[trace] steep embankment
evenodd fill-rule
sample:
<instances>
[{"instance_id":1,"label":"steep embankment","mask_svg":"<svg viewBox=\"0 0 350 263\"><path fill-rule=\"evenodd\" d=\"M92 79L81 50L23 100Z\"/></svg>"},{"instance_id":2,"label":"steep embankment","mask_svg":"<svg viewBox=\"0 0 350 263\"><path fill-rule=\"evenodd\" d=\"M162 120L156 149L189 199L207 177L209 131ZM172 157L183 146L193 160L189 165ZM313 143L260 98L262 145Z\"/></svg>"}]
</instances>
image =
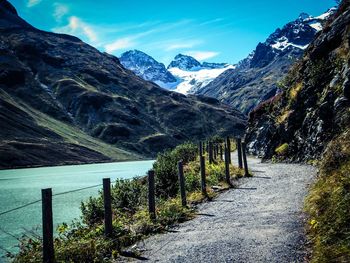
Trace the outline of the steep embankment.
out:
<instances>
[{"instance_id":1,"label":"steep embankment","mask_svg":"<svg viewBox=\"0 0 350 263\"><path fill-rule=\"evenodd\" d=\"M320 165L319 179L312 187L305 204L306 209L310 216L309 225L309 235L313 245L312 262L350 262L350 177L349 173L350 161L350 59L349 47L350 41L349 35L350 29L350 2L346 0L341 3L337 12L310 46L302 60L295 65L284 82L285 87L283 93L260 105L250 115L249 128L246 138L250 152L257 154L266 158L287 159L294 161L311 161Z\"/></svg>"},{"instance_id":2,"label":"steep embankment","mask_svg":"<svg viewBox=\"0 0 350 263\"><path fill-rule=\"evenodd\" d=\"M0 0L0 98L1 102L0 123L0 168L33 165L53 165L65 163L74 163L134 159L140 158L133 153L150 156L166 148L172 147L186 140L194 140L217 134L222 136L240 134L245 126L245 119L242 114L220 103L216 100L193 96L185 96L167 91L150 82L145 81L123 67L117 58L106 53L102 53L73 36L45 32L34 28L18 16L14 7L5 0Z\"/></svg>"},{"instance_id":3,"label":"steep embankment","mask_svg":"<svg viewBox=\"0 0 350 263\"><path fill-rule=\"evenodd\" d=\"M301 61L294 65L289 74L283 82L284 89L283 93L263 103L251 112L248 133L246 138L250 152L269 159L274 155L299 161L315 159L320 156L328 142L349 127L350 114L349 110L350 102L349 36L350 24L350 13L347 7L343 7L326 26L322 32L310 45Z\"/></svg>"}]
</instances>

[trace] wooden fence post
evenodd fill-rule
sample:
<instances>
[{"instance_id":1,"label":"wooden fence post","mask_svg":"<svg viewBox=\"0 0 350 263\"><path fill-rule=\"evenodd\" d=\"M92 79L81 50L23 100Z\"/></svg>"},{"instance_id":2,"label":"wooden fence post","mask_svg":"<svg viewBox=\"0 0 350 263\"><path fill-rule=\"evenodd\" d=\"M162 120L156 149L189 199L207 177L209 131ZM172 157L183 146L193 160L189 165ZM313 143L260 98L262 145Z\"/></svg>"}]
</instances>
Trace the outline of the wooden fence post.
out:
<instances>
[{"instance_id":1,"label":"wooden fence post","mask_svg":"<svg viewBox=\"0 0 350 263\"><path fill-rule=\"evenodd\" d=\"M245 176L250 176L248 169L247 159L246 156L246 145L244 141L242 144L242 151L243 159L245 174Z\"/></svg>"},{"instance_id":2,"label":"wooden fence post","mask_svg":"<svg viewBox=\"0 0 350 263\"><path fill-rule=\"evenodd\" d=\"M202 156L203 154L203 146L201 140L199 143L199 156Z\"/></svg>"},{"instance_id":3,"label":"wooden fence post","mask_svg":"<svg viewBox=\"0 0 350 263\"><path fill-rule=\"evenodd\" d=\"M226 144L229 154L229 161L231 164L231 145L230 138L228 135L226 139Z\"/></svg>"},{"instance_id":4,"label":"wooden fence post","mask_svg":"<svg viewBox=\"0 0 350 263\"><path fill-rule=\"evenodd\" d=\"M187 206L186 193L185 185L185 181L183 169L183 163L184 162L180 161L178 163L178 172L179 180L180 192L182 204L183 207Z\"/></svg>"},{"instance_id":5,"label":"wooden fence post","mask_svg":"<svg viewBox=\"0 0 350 263\"><path fill-rule=\"evenodd\" d=\"M219 151L220 155L220 159L222 162L223 158L223 148L221 144L220 145Z\"/></svg>"},{"instance_id":6,"label":"wooden fence post","mask_svg":"<svg viewBox=\"0 0 350 263\"><path fill-rule=\"evenodd\" d=\"M111 197L111 193L110 178L103 178L103 190L104 210L104 218L105 236L107 237L111 237L113 232L112 220L112 216Z\"/></svg>"},{"instance_id":7,"label":"wooden fence post","mask_svg":"<svg viewBox=\"0 0 350 263\"><path fill-rule=\"evenodd\" d=\"M208 150L209 162L210 164L213 163L213 144L210 140L208 146Z\"/></svg>"},{"instance_id":8,"label":"wooden fence post","mask_svg":"<svg viewBox=\"0 0 350 263\"><path fill-rule=\"evenodd\" d=\"M213 160L216 160L217 158L217 152L216 145L217 144L213 143Z\"/></svg>"},{"instance_id":9,"label":"wooden fence post","mask_svg":"<svg viewBox=\"0 0 350 263\"><path fill-rule=\"evenodd\" d=\"M229 166L230 164L229 159L229 155L230 155L229 151L227 147L225 147L225 178L228 185L231 186L230 175L230 171Z\"/></svg>"},{"instance_id":10,"label":"wooden fence post","mask_svg":"<svg viewBox=\"0 0 350 263\"><path fill-rule=\"evenodd\" d=\"M152 170L148 171L148 192L149 210L151 220L155 220L156 219L155 202L155 187L154 172L155 171Z\"/></svg>"},{"instance_id":11,"label":"wooden fence post","mask_svg":"<svg viewBox=\"0 0 350 263\"><path fill-rule=\"evenodd\" d=\"M203 142L202 155L204 155L206 149L206 145L205 141Z\"/></svg>"},{"instance_id":12,"label":"wooden fence post","mask_svg":"<svg viewBox=\"0 0 350 263\"><path fill-rule=\"evenodd\" d=\"M43 241L43 262L46 263L53 263L55 260L54 250L53 237L53 224L52 201L52 190L53 189L49 188L47 189L43 189L41 190L42 196L42 219Z\"/></svg>"},{"instance_id":13,"label":"wooden fence post","mask_svg":"<svg viewBox=\"0 0 350 263\"><path fill-rule=\"evenodd\" d=\"M241 140L239 137L236 141L237 147L238 156L238 160L239 168L241 169L243 168L242 161L242 153Z\"/></svg>"},{"instance_id":14,"label":"wooden fence post","mask_svg":"<svg viewBox=\"0 0 350 263\"><path fill-rule=\"evenodd\" d=\"M205 165L205 160L204 156L201 156L200 159L200 165L201 181L201 186L202 194L205 196L207 196L206 186Z\"/></svg>"}]
</instances>

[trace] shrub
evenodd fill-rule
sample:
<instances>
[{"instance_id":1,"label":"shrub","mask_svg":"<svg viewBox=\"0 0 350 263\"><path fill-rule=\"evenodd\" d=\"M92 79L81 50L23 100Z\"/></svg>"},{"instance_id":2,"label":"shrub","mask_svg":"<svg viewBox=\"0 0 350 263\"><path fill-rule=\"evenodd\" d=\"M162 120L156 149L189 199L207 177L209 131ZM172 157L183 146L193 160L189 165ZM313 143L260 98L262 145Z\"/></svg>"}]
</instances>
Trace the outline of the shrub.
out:
<instances>
[{"instance_id":1,"label":"shrub","mask_svg":"<svg viewBox=\"0 0 350 263\"><path fill-rule=\"evenodd\" d=\"M174 197L178 194L178 182L177 165L178 161L182 160L184 164L185 164L196 159L197 153L197 145L190 143L186 143L176 147L176 148L171 151L167 151L158 155L157 159L153 166L156 176L156 195L163 198Z\"/></svg>"},{"instance_id":2,"label":"shrub","mask_svg":"<svg viewBox=\"0 0 350 263\"><path fill-rule=\"evenodd\" d=\"M120 210L124 212L129 212L134 213L142 204L146 204L147 198L147 189L146 180L142 180L141 178L133 178L135 179L128 180L118 179L114 185L111 190L112 202L112 208Z\"/></svg>"},{"instance_id":3,"label":"shrub","mask_svg":"<svg viewBox=\"0 0 350 263\"><path fill-rule=\"evenodd\" d=\"M146 200L147 190L146 181L141 178L135 178L129 180L117 179L111 189L112 209L120 211L130 213L134 213L142 204L146 204ZM82 202L81 206L82 216L83 222L91 226L102 221L104 217L104 210L102 193L97 197L90 197L88 201Z\"/></svg>"},{"instance_id":4,"label":"shrub","mask_svg":"<svg viewBox=\"0 0 350 263\"><path fill-rule=\"evenodd\" d=\"M82 218L84 223L91 226L95 224L100 222L103 219L104 215L103 200L101 196L97 197L90 197L87 202L82 202L81 205Z\"/></svg>"}]
</instances>

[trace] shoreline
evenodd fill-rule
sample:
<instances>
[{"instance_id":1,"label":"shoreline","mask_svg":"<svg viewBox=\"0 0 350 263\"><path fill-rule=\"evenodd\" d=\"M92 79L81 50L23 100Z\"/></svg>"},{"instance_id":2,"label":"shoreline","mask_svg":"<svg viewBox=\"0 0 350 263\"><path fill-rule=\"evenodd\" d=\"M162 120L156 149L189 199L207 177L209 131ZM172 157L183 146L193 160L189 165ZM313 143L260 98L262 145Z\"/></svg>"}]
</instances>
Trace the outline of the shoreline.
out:
<instances>
[{"instance_id":1,"label":"shoreline","mask_svg":"<svg viewBox=\"0 0 350 263\"><path fill-rule=\"evenodd\" d=\"M4 167L0 167L0 172L3 171L10 170L25 169L44 168L56 167L71 166L83 165L100 164L115 163L128 162L132 162L145 161L156 160L153 158L148 158L144 157L146 158L135 159L117 160L109 160L98 162L73 162L61 164L53 165L34 165L22 166Z\"/></svg>"}]
</instances>

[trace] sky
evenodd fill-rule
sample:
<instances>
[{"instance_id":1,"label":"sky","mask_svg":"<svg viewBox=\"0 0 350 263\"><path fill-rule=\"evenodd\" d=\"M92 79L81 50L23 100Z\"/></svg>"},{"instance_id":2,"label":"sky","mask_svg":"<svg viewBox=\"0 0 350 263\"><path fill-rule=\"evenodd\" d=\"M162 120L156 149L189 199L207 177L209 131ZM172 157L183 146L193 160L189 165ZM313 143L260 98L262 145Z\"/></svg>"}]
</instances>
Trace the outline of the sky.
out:
<instances>
[{"instance_id":1,"label":"sky","mask_svg":"<svg viewBox=\"0 0 350 263\"><path fill-rule=\"evenodd\" d=\"M295 20L303 11L316 17L336 4L334 0L215 0L178 0L174 1L160 0L73 0L9 0L15 7L21 17L34 26L43 30L74 35L100 50L118 56L127 50L136 49L145 52L166 65L179 53L190 55L201 61L235 63L244 58L253 50L259 42L264 42L266 38L278 28L289 22Z\"/></svg>"}]
</instances>

